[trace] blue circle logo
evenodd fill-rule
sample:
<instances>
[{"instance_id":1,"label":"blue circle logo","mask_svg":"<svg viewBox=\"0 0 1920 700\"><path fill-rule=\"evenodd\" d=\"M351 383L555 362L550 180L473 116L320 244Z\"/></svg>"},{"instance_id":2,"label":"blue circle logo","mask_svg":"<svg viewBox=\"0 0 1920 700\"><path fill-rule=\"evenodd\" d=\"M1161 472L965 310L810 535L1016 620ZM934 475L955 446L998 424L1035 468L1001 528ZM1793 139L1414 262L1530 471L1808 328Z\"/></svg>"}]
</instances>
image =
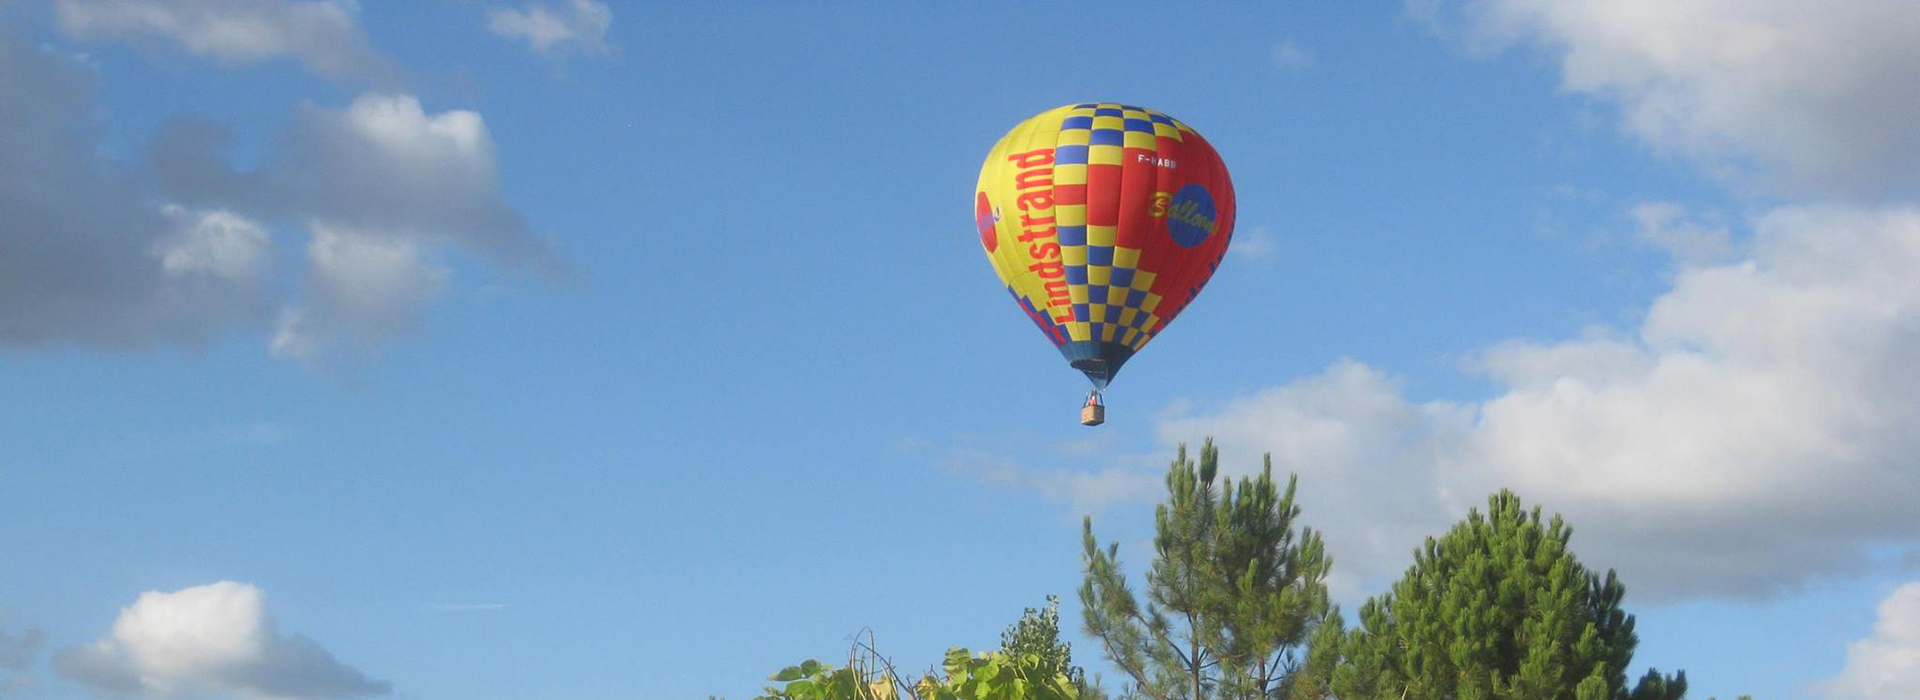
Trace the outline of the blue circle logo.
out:
<instances>
[{"instance_id":1,"label":"blue circle logo","mask_svg":"<svg viewBox=\"0 0 1920 700\"><path fill-rule=\"evenodd\" d=\"M1168 231L1175 243L1184 248L1191 248L1204 243L1217 227L1215 203L1208 190L1200 184L1187 184L1176 192L1167 211Z\"/></svg>"}]
</instances>

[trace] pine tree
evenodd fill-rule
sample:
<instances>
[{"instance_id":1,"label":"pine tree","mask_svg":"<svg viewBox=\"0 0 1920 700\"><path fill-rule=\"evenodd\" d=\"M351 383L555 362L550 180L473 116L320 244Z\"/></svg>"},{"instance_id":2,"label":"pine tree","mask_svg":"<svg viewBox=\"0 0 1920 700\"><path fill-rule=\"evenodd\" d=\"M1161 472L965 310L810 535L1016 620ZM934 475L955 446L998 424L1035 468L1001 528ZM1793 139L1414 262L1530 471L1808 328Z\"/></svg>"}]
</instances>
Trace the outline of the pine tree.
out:
<instances>
[{"instance_id":1,"label":"pine tree","mask_svg":"<svg viewBox=\"0 0 1920 700\"><path fill-rule=\"evenodd\" d=\"M1154 700L1192 700L1308 697L1326 684L1335 664L1332 657L1299 654L1330 611L1324 579L1331 562L1316 531L1294 528L1296 478L1290 478L1283 494L1275 487L1269 455L1260 477L1214 485L1219 454L1210 439L1202 447L1198 464L1190 460L1183 444L1166 477L1169 500L1156 509L1155 559L1147 577L1147 604L1142 608L1120 567L1116 543L1100 548L1088 517L1083 526L1085 580L1080 592L1087 632L1101 642L1107 658L1132 679L1132 693Z\"/></svg>"},{"instance_id":2,"label":"pine tree","mask_svg":"<svg viewBox=\"0 0 1920 700\"><path fill-rule=\"evenodd\" d=\"M1652 670L1629 692L1625 673L1637 641L1633 618L1619 608L1625 590L1611 570L1603 577L1586 569L1566 547L1572 531L1557 514L1543 524L1540 509L1524 510L1518 497L1506 490L1490 497L1486 516L1476 510L1439 539L1428 538L1405 576L1386 594L1367 601L1359 610L1359 626L1347 633L1329 690L1343 700L1679 700L1686 688L1684 671L1670 678Z\"/></svg>"}]
</instances>

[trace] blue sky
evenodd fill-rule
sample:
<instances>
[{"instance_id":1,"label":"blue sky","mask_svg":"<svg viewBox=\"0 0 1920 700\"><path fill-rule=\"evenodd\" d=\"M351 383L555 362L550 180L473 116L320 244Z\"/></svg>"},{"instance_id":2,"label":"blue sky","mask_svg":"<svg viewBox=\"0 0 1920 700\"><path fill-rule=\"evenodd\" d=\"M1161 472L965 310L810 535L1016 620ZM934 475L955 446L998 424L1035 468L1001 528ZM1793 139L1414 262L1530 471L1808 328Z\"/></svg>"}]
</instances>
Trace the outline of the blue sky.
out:
<instances>
[{"instance_id":1,"label":"blue sky","mask_svg":"<svg viewBox=\"0 0 1920 700\"><path fill-rule=\"evenodd\" d=\"M0 513L0 694L25 698L226 696L468 698L750 697L783 664L839 655L862 627L907 666L931 665L947 646L993 647L1003 627L1053 593L1074 621L1081 514L1143 571L1160 474L1177 444L1216 435L1230 471L1256 470L1263 451L1300 476L1305 521L1328 532L1336 593L1349 610L1408 565L1412 548L1503 485L1571 520L1586 563L1621 570L1642 640L1634 668L1686 669L1696 696L1892 700L1920 685L1920 533L1912 426L1920 419L1920 183L1904 165L1920 155L1919 13L1896 2L1847 2L1829 13L1793 3L1409 2L1288 7L700 4L62 0L0 4ZM979 160L1003 131L1035 112L1082 100L1123 100L1167 112L1206 134L1232 170L1240 207L1234 246L1206 293L1114 383L1107 425L1088 431L1073 420L1084 386L998 288L969 219ZM271 657L282 675L223 672ZM1080 663L1106 668L1076 631Z\"/></svg>"}]
</instances>

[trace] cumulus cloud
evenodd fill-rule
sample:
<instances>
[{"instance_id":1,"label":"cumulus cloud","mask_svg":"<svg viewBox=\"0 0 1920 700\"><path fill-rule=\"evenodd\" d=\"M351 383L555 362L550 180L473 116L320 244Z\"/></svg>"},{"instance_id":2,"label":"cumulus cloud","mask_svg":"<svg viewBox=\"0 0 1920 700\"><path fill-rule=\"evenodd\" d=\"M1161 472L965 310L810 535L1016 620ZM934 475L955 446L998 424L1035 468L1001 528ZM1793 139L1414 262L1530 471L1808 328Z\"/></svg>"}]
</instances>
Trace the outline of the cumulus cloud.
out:
<instances>
[{"instance_id":1,"label":"cumulus cloud","mask_svg":"<svg viewBox=\"0 0 1920 700\"><path fill-rule=\"evenodd\" d=\"M1407 555L1425 534L1434 532L1435 516L1463 509L1433 464L1454 449L1471 419L1470 408L1441 403L1416 405L1405 400L1396 381L1377 370L1351 360L1340 360L1320 375L1253 393L1212 411L1176 414L1161 421L1156 431L1165 444L1197 443L1211 435L1222 450L1221 472L1227 475L1255 475L1262 465L1261 454L1270 452L1276 472L1299 474L1304 523L1324 533L1337 562L1329 583L1341 598L1353 598L1407 563Z\"/></svg>"},{"instance_id":2,"label":"cumulus cloud","mask_svg":"<svg viewBox=\"0 0 1920 700\"><path fill-rule=\"evenodd\" d=\"M492 136L480 114L462 109L429 113L413 95L377 93L361 94L342 110L303 104L258 169L242 172L229 167L225 152L231 137L220 125L192 119L175 120L164 127L148 149L149 167L162 190L174 200L192 203L234 203L276 219L323 225L331 230L351 229L361 235L409 241L413 245L449 244L481 254L508 267L550 274L559 272L560 262L551 248L501 196L499 167Z\"/></svg>"},{"instance_id":3,"label":"cumulus cloud","mask_svg":"<svg viewBox=\"0 0 1920 700\"><path fill-rule=\"evenodd\" d=\"M229 693L245 700L288 700L359 697L389 693L389 682L370 679L302 635L281 636L267 610L263 591L249 584L223 581L170 592L144 592L133 604L122 609L110 630L96 641L60 651L54 658L54 669L100 692L151 698L180 698Z\"/></svg>"},{"instance_id":4,"label":"cumulus cloud","mask_svg":"<svg viewBox=\"0 0 1920 700\"><path fill-rule=\"evenodd\" d=\"M1492 346L1475 363L1498 388L1491 399L1472 402L1413 402L1386 373L1347 360L1321 374L1164 423L1159 432L1168 443L1215 435L1228 451L1273 452L1276 468L1300 472L1310 521L1323 526L1342 567L1362 579L1386 578L1403 566L1422 533L1436 533L1490 491L1504 486L1567 516L1578 527L1575 546L1593 565L1620 568L1636 592L1661 599L1727 595L1760 596L1869 566L1868 543L1920 540L1920 480L1912 479L1912 455L1919 453L1920 387L1920 272L1920 210L1788 206L1755 219L1751 254L1733 262L1682 266L1673 288L1654 302L1640 327L1549 343L1513 341Z\"/></svg>"},{"instance_id":5,"label":"cumulus cloud","mask_svg":"<svg viewBox=\"0 0 1920 700\"><path fill-rule=\"evenodd\" d=\"M1847 648L1846 665L1838 676L1819 685L1819 694L1832 700L1909 700L1920 685L1920 582L1912 582L1899 587L1878 605L1878 618L1869 637L1850 643Z\"/></svg>"},{"instance_id":6,"label":"cumulus cloud","mask_svg":"<svg viewBox=\"0 0 1920 700\"><path fill-rule=\"evenodd\" d=\"M355 19L359 5L351 0L324 0L301 2L286 0L57 0L55 7L60 28L69 36L84 40L124 40L140 43L161 40L174 44L190 53L229 66L283 58L296 59L317 74L333 78L390 79L394 71L389 61L371 49Z\"/></svg>"},{"instance_id":7,"label":"cumulus cloud","mask_svg":"<svg viewBox=\"0 0 1920 700\"><path fill-rule=\"evenodd\" d=\"M610 54L617 49L607 42L605 36L611 24L612 12L606 4L589 0L569 0L562 8L555 8L543 3L530 4L523 9L499 8L487 12L488 30L501 37L524 41L535 51L544 56L555 56L569 49L589 54Z\"/></svg>"},{"instance_id":8,"label":"cumulus cloud","mask_svg":"<svg viewBox=\"0 0 1920 700\"><path fill-rule=\"evenodd\" d=\"M1427 0L1408 5L1448 26L1462 25L1496 42L1541 45L1559 60L1564 88L1619 104L1626 129L1652 145L1698 158L1714 172L1750 170L1792 193L1863 198L1903 197L1920 193L1920 129L1920 92L1909 88L1920 81L1920 16L1906 0L1858 0L1842 3L1810 3L1793 0L1704 0L1690 3L1655 0L1481 0L1465 3L1459 17L1447 17L1443 5Z\"/></svg>"},{"instance_id":9,"label":"cumulus cloud","mask_svg":"<svg viewBox=\"0 0 1920 700\"><path fill-rule=\"evenodd\" d=\"M29 628L17 635L0 628L0 697L35 686L35 679L27 672L45 642L46 636L41 629ZM4 611L0 611L0 617L4 617Z\"/></svg>"},{"instance_id":10,"label":"cumulus cloud","mask_svg":"<svg viewBox=\"0 0 1920 700\"><path fill-rule=\"evenodd\" d=\"M506 265L551 270L558 263L544 240L533 235L524 219L500 197L498 168L491 134L479 114L462 109L428 114L415 96L400 94L369 94L358 97L344 111L305 106L282 141L283 150L256 175L262 182L262 197L283 211L372 234L458 244L491 256Z\"/></svg>"},{"instance_id":11,"label":"cumulus cloud","mask_svg":"<svg viewBox=\"0 0 1920 700\"><path fill-rule=\"evenodd\" d=\"M0 345L26 346L53 343L81 343L113 347L141 346L153 342L196 342L225 328L258 323L270 314L273 303L267 284L271 245L259 222L220 208L155 207L124 165L100 158L98 139L90 123L92 73L75 62L45 50L23 46L8 35L0 36L0 114L0 212L0 333Z\"/></svg>"},{"instance_id":12,"label":"cumulus cloud","mask_svg":"<svg viewBox=\"0 0 1920 700\"><path fill-rule=\"evenodd\" d=\"M196 211L172 204L161 207L162 214L176 223L172 231L155 242L152 252L159 258L163 272L178 277L198 276L217 279L257 283L267 276L270 262L268 258L270 243L268 232L261 224L226 210Z\"/></svg>"},{"instance_id":13,"label":"cumulus cloud","mask_svg":"<svg viewBox=\"0 0 1920 700\"><path fill-rule=\"evenodd\" d=\"M77 61L0 36L0 136L0 221L0 345L18 348L70 343L109 348L137 348L159 343L196 344L229 330L267 330L276 355L323 363L335 349L353 348L356 355L399 336L448 279L447 268L434 262L441 251L467 251L512 269L551 275L562 270L556 253L502 197L493 140L480 114L463 110L429 112L410 94L367 93L340 109L302 105L255 169L242 172L229 166L227 130L205 119L181 118L164 125L135 163L104 158L91 118L93 73ZM283 269L276 261L275 228L291 226L309 232L304 268Z\"/></svg>"},{"instance_id":14,"label":"cumulus cloud","mask_svg":"<svg viewBox=\"0 0 1920 700\"><path fill-rule=\"evenodd\" d=\"M193 145L178 148L170 170L185 177L175 185L183 193L196 187L237 190L264 208L308 221L307 269L297 301L284 309L270 343L274 354L320 365L343 357L359 357L402 334L448 281L449 270L434 261L435 252L446 247L475 252L509 268L554 275L562 268L556 254L499 195L498 170L490 134L479 114L461 110L427 113L413 96L370 94L359 97L343 111L304 107L281 142L283 149L255 173L231 173L204 166Z\"/></svg>"},{"instance_id":15,"label":"cumulus cloud","mask_svg":"<svg viewBox=\"0 0 1920 700\"><path fill-rule=\"evenodd\" d=\"M4 630L0 630L0 669L15 671L25 670L46 640L42 630L29 628L17 636Z\"/></svg>"},{"instance_id":16,"label":"cumulus cloud","mask_svg":"<svg viewBox=\"0 0 1920 700\"><path fill-rule=\"evenodd\" d=\"M308 274L301 301L285 309L270 344L274 354L313 363L346 356L361 356L410 329L417 315L444 285L449 271L422 259L418 243L410 239L376 235L316 223L307 250Z\"/></svg>"},{"instance_id":17,"label":"cumulus cloud","mask_svg":"<svg viewBox=\"0 0 1920 700\"><path fill-rule=\"evenodd\" d=\"M1639 224L1638 239L1642 242L1665 251L1676 261L1689 264L1722 262L1734 258L1737 252L1734 239L1729 227L1718 221L1700 221L1689 219L1681 206L1666 202L1651 202L1635 206L1631 212L1632 218Z\"/></svg>"}]
</instances>

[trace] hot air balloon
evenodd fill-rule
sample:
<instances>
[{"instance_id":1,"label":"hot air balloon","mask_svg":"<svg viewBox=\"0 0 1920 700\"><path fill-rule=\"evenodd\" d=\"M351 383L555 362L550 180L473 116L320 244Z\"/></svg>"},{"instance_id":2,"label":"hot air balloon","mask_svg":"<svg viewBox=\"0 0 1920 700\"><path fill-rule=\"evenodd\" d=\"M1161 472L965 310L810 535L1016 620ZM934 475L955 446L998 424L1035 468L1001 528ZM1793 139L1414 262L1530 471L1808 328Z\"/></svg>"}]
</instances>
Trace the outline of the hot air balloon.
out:
<instances>
[{"instance_id":1,"label":"hot air balloon","mask_svg":"<svg viewBox=\"0 0 1920 700\"><path fill-rule=\"evenodd\" d=\"M980 241L999 278L1023 312L1093 386L1082 408L1082 424L1097 425L1104 421L1103 391L1125 363L1163 330L1197 296L1217 268L1228 248L1234 221L1234 195L1228 171L1211 145L1190 127L1160 112L1126 104L1090 102L1063 106L1040 113L1014 127L991 149L981 169L974 205Z\"/></svg>"}]
</instances>

